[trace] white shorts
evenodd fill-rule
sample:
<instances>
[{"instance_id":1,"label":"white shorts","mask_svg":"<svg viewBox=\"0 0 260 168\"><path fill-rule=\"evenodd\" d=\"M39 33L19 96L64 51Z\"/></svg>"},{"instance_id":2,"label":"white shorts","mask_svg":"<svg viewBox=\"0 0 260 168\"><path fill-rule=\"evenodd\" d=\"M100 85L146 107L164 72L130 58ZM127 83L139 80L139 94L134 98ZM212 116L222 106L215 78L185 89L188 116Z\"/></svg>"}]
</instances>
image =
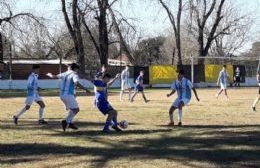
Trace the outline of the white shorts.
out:
<instances>
[{"instance_id":1,"label":"white shorts","mask_svg":"<svg viewBox=\"0 0 260 168\"><path fill-rule=\"evenodd\" d=\"M70 109L75 109L79 108L78 104L74 95L67 95L63 96L60 96L60 98L64 104L67 110Z\"/></svg>"},{"instance_id":2,"label":"white shorts","mask_svg":"<svg viewBox=\"0 0 260 168\"><path fill-rule=\"evenodd\" d=\"M190 99L184 98L180 99L178 98L173 102L172 107L178 108L178 107L181 101L182 103L183 101L184 105L187 105L190 101Z\"/></svg>"},{"instance_id":3,"label":"white shorts","mask_svg":"<svg viewBox=\"0 0 260 168\"><path fill-rule=\"evenodd\" d=\"M131 86L129 82L123 82L122 80L121 85L121 89L122 91L125 90L131 89Z\"/></svg>"},{"instance_id":4,"label":"white shorts","mask_svg":"<svg viewBox=\"0 0 260 168\"><path fill-rule=\"evenodd\" d=\"M225 83L220 83L221 90L222 89L227 89L227 84Z\"/></svg>"},{"instance_id":5,"label":"white shorts","mask_svg":"<svg viewBox=\"0 0 260 168\"><path fill-rule=\"evenodd\" d=\"M42 99L39 95L40 94L36 94L33 96L28 96L25 101L25 104L30 106L34 103L32 102L36 102L36 103L43 100Z\"/></svg>"}]
</instances>

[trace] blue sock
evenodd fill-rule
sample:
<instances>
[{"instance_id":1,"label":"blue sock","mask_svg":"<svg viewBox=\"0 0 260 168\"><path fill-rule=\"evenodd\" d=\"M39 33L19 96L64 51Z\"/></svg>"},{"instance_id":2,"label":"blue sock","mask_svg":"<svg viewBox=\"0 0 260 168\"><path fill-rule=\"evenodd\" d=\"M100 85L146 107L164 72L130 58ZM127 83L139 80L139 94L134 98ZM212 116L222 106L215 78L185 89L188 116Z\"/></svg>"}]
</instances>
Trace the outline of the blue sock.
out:
<instances>
[{"instance_id":1,"label":"blue sock","mask_svg":"<svg viewBox=\"0 0 260 168\"><path fill-rule=\"evenodd\" d=\"M117 118L115 116L112 120L113 126L117 126L118 125Z\"/></svg>"},{"instance_id":2,"label":"blue sock","mask_svg":"<svg viewBox=\"0 0 260 168\"><path fill-rule=\"evenodd\" d=\"M104 130L109 130L110 124L111 126L111 121L106 121L104 128Z\"/></svg>"}]
</instances>

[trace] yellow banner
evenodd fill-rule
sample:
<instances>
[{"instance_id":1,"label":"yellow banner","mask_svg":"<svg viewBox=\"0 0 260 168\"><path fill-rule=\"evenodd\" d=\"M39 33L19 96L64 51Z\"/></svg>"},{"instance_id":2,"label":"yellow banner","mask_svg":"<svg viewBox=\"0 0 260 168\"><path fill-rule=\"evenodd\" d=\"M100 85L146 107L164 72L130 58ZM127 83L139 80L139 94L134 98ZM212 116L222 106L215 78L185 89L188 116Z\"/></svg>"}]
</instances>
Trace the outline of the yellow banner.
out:
<instances>
[{"instance_id":1,"label":"yellow banner","mask_svg":"<svg viewBox=\"0 0 260 168\"><path fill-rule=\"evenodd\" d=\"M214 65L208 64L210 65L205 65L205 78L206 82L213 83L217 82L218 76L219 76L219 72L222 70L223 66L224 65ZM227 71L228 75L232 78L233 74L233 66L231 65L227 65Z\"/></svg>"},{"instance_id":2,"label":"yellow banner","mask_svg":"<svg viewBox=\"0 0 260 168\"><path fill-rule=\"evenodd\" d=\"M154 65L149 67L149 79L151 84L171 84L175 79L176 81L177 76L176 72L177 68L176 66L168 65Z\"/></svg>"}]
</instances>

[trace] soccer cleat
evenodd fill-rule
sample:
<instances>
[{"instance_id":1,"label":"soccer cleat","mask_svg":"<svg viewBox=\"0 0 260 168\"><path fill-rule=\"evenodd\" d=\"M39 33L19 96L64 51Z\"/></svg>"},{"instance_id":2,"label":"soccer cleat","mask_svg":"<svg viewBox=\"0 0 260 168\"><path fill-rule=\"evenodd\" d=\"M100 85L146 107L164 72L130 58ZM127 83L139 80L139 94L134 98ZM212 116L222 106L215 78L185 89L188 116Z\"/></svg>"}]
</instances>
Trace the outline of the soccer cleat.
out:
<instances>
[{"instance_id":1,"label":"soccer cleat","mask_svg":"<svg viewBox=\"0 0 260 168\"><path fill-rule=\"evenodd\" d=\"M66 130L67 124L66 120L62 120L61 124L62 126L63 131L65 132Z\"/></svg>"},{"instance_id":2,"label":"soccer cleat","mask_svg":"<svg viewBox=\"0 0 260 168\"><path fill-rule=\"evenodd\" d=\"M122 132L122 131L119 127L114 125L114 126L111 127L117 132Z\"/></svg>"},{"instance_id":3,"label":"soccer cleat","mask_svg":"<svg viewBox=\"0 0 260 168\"><path fill-rule=\"evenodd\" d=\"M15 116L13 116L13 121L16 126L18 123L18 118Z\"/></svg>"},{"instance_id":4,"label":"soccer cleat","mask_svg":"<svg viewBox=\"0 0 260 168\"><path fill-rule=\"evenodd\" d=\"M145 103L147 103L151 100L145 100Z\"/></svg>"},{"instance_id":5,"label":"soccer cleat","mask_svg":"<svg viewBox=\"0 0 260 168\"><path fill-rule=\"evenodd\" d=\"M42 119L38 121L39 126L40 125L45 125L49 123L43 119Z\"/></svg>"},{"instance_id":6,"label":"soccer cleat","mask_svg":"<svg viewBox=\"0 0 260 168\"><path fill-rule=\"evenodd\" d=\"M167 125L170 126L174 126L174 122L171 122Z\"/></svg>"},{"instance_id":7,"label":"soccer cleat","mask_svg":"<svg viewBox=\"0 0 260 168\"><path fill-rule=\"evenodd\" d=\"M182 122L178 122L178 126L182 126Z\"/></svg>"},{"instance_id":8,"label":"soccer cleat","mask_svg":"<svg viewBox=\"0 0 260 168\"><path fill-rule=\"evenodd\" d=\"M110 132L110 130L108 129L103 129L103 131L102 132L106 134L109 134Z\"/></svg>"},{"instance_id":9,"label":"soccer cleat","mask_svg":"<svg viewBox=\"0 0 260 168\"><path fill-rule=\"evenodd\" d=\"M256 107L253 106L251 107L253 112L256 112Z\"/></svg>"},{"instance_id":10,"label":"soccer cleat","mask_svg":"<svg viewBox=\"0 0 260 168\"><path fill-rule=\"evenodd\" d=\"M68 127L69 128L76 130L79 128L77 127L72 123L70 123Z\"/></svg>"}]
</instances>

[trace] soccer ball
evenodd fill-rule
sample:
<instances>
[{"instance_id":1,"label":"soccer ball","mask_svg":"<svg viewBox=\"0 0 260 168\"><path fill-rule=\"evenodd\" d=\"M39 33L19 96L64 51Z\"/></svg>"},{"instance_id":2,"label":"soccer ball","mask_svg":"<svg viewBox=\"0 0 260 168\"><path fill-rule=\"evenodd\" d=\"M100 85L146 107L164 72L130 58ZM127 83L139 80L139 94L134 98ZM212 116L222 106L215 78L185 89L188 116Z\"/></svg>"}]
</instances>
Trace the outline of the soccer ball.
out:
<instances>
[{"instance_id":1,"label":"soccer ball","mask_svg":"<svg viewBox=\"0 0 260 168\"><path fill-rule=\"evenodd\" d=\"M126 129L128 126L128 122L125 120L124 120L120 122L119 125L122 129Z\"/></svg>"}]
</instances>

